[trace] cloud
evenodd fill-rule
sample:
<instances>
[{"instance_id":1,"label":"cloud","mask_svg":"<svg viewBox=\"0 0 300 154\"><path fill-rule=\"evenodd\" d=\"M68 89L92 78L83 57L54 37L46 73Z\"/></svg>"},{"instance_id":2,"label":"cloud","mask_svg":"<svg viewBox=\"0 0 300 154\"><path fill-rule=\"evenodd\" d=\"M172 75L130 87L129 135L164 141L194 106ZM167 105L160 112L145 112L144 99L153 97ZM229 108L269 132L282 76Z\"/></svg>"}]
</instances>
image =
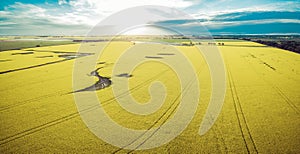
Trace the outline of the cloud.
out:
<instances>
[{"instance_id":1,"label":"cloud","mask_svg":"<svg viewBox=\"0 0 300 154\"><path fill-rule=\"evenodd\" d=\"M70 0L58 0L56 4L51 4L47 3L43 4L27 4L19 2L4 7L4 10L0 11L0 34L6 33L3 27L12 26L6 23L17 23L13 26L17 29L21 28L25 31L32 32L34 28L41 31L47 27L53 26L53 30L57 29L57 27L61 27L60 31L64 25L66 29L81 27L85 29L81 35L88 31L91 27L95 25L102 20L112 14L124 9L137 6L148 5L159 5L177 8L185 8L193 5L194 1L184 0L121 0ZM48 28L45 33L49 34Z\"/></svg>"},{"instance_id":2,"label":"cloud","mask_svg":"<svg viewBox=\"0 0 300 154\"><path fill-rule=\"evenodd\" d=\"M237 12L233 13L221 14L213 16L209 19L205 19L201 18L202 19L189 20L174 20L157 22L156 24L166 27L175 28L185 32L187 34L198 34L206 31L198 31L207 28L210 32L215 33L215 32L222 33L229 33L233 34L239 30L239 34L244 33L242 34L253 33L257 34L260 33L288 33L293 34L300 33L299 29L300 25L300 11L296 12L290 12L286 11L280 12L272 11L266 12L268 11L260 11L256 12Z\"/></svg>"},{"instance_id":3,"label":"cloud","mask_svg":"<svg viewBox=\"0 0 300 154\"><path fill-rule=\"evenodd\" d=\"M281 24L290 23L300 24L300 20L296 19L265 19L263 20L254 20L236 21L214 21L196 22L189 22L184 24L178 25L174 25L172 26L183 27L190 27L205 26L212 29L228 27L232 26L247 25L253 25L264 24L281 23Z\"/></svg>"},{"instance_id":4,"label":"cloud","mask_svg":"<svg viewBox=\"0 0 300 154\"><path fill-rule=\"evenodd\" d=\"M51 34L76 35L84 35L92 27L110 15L124 9L137 6L148 5L159 5L176 8L187 12L200 21L207 27L220 28L240 25L263 24L279 23L283 24L288 23L299 24L299 18L295 18L295 10L299 15L300 6L300 2L296 1L282 1L271 3L264 3L261 1L256 1L251 5L247 5L247 2L241 2L237 0L215 0L211 1L205 0L59 0L53 3L28 4L17 2L4 7L4 9L0 11L0 34L28 34L47 35ZM178 16L177 22L171 23L167 20L164 24L174 25L187 28L197 26L197 23L190 21L186 21L184 16ZM161 11L156 13L163 16L168 14ZM149 21L149 23L158 23L155 21ZM180 23L178 19L182 19ZM154 12L155 10L148 10ZM162 24L163 20L159 23Z\"/></svg>"},{"instance_id":5,"label":"cloud","mask_svg":"<svg viewBox=\"0 0 300 154\"><path fill-rule=\"evenodd\" d=\"M61 5L67 4L69 3L65 0L58 0L58 4Z\"/></svg>"},{"instance_id":6,"label":"cloud","mask_svg":"<svg viewBox=\"0 0 300 154\"><path fill-rule=\"evenodd\" d=\"M227 15L231 13L235 13L256 12L272 12L270 11L277 12L295 12L300 11L300 2L296 1L286 1L276 2L264 4L255 4L249 5L251 4L245 3L248 1L243 2L231 0L228 0L224 1L212 2L208 4L204 4L207 2L205 1L199 5L197 10L191 13L191 14L194 18L201 19L211 19L215 17L216 16L224 14ZM234 4L237 3L239 4Z\"/></svg>"},{"instance_id":7,"label":"cloud","mask_svg":"<svg viewBox=\"0 0 300 154\"><path fill-rule=\"evenodd\" d=\"M12 35L31 35L35 34L38 35L59 34L63 34L64 30L68 34L75 34L69 29L75 28L73 32L77 32L79 27L86 30L78 30L83 31L79 34L84 34L88 30L88 26L82 23L83 20L90 20L89 18L85 18L82 16L77 16L72 13L67 12L61 13L57 12L57 8L46 8L39 6L31 4L25 4L17 2L12 5L8 6L2 11L0 11L0 34L5 35L9 34Z\"/></svg>"}]
</instances>

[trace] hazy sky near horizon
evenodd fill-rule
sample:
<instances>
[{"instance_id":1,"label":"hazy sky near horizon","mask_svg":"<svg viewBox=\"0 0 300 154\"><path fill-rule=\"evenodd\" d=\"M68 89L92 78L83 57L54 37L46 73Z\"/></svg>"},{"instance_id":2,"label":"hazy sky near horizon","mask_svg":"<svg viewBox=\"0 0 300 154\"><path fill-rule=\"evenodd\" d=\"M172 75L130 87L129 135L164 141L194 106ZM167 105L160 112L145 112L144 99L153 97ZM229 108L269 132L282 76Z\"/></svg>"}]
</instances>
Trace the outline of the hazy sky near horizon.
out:
<instances>
[{"instance_id":1,"label":"hazy sky near horizon","mask_svg":"<svg viewBox=\"0 0 300 154\"><path fill-rule=\"evenodd\" d=\"M246 0L242 1L238 0L2 0L0 3L0 35L85 35L91 28L104 19L115 13L128 8L145 5L160 5L174 8L183 11L199 21L198 22L182 19L175 19L171 21L148 21L162 26L175 27L181 27L186 34L197 34L196 28L199 23L207 27L212 34L300 34L300 1L294 0Z\"/></svg>"}]
</instances>

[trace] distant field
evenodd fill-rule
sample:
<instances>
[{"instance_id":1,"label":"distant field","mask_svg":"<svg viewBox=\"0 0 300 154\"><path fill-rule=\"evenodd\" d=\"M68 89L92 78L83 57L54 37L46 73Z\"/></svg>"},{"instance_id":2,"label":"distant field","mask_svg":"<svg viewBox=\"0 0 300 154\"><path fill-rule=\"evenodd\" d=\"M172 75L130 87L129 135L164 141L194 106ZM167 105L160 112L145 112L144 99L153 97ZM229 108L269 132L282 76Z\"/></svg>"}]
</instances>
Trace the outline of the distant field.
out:
<instances>
[{"instance_id":1,"label":"distant field","mask_svg":"<svg viewBox=\"0 0 300 154\"><path fill-rule=\"evenodd\" d=\"M72 40L38 40L7 40L5 39L1 41L1 38L0 40L0 51L11 50L15 50L27 48L36 47L50 46L57 45L71 44L74 43Z\"/></svg>"},{"instance_id":2,"label":"distant field","mask_svg":"<svg viewBox=\"0 0 300 154\"><path fill-rule=\"evenodd\" d=\"M104 42L94 42L86 43L84 50L92 54L86 55L77 52L81 44L68 44L69 42L60 42L67 45L53 45L45 43L43 47L35 47L37 42L28 42L29 48L19 42L12 42L5 47L1 45L1 51L5 48L25 48L20 50L11 50L0 52L0 121L0 153L9 153L125 153L129 152L138 153L300 153L300 134L299 130L300 122L299 112L300 102L300 55L292 52L252 42L231 40L216 40L221 42L225 42L225 46L218 46L226 67L226 95L222 111L213 127L203 136L198 135L199 127L208 105L211 93L211 82L209 68L203 56L197 51L196 46L170 46L162 44L141 44L138 49L129 41L112 42L97 61L96 67L105 67L98 72L104 76L111 77L113 84L108 88L96 91L103 108L112 119L122 126L134 129L141 129L158 128L174 114L171 109L175 111L179 101L175 99L181 95L178 78L174 71L159 61L163 59L178 60L178 55L171 51L176 49L189 59L196 70L198 79L200 83L200 96L199 105L191 122L181 134L170 142L157 148L141 151L133 151L111 145L98 138L90 132L78 113L73 95L69 93L74 90L72 85L74 60L87 58L104 46ZM136 115L124 110L118 103L112 92L112 87L122 80L128 80L131 94L139 103L145 103L151 98L148 93L150 82L159 81L167 87L167 95L164 103L158 111L152 114L145 116ZM119 58L128 48L137 52L144 51L148 53L145 57L153 60L140 65L132 72L112 72ZM201 49L208 48L207 42L197 46ZM185 42L186 40L165 40L156 41L177 42ZM84 91L79 94L86 95L94 91ZM125 73L132 74L128 78L121 75ZM94 70L81 70L87 74ZM82 85L82 88L89 87L88 83ZM128 66L127 62L122 64L124 67ZM92 78L85 75L84 78ZM141 137L137 139L145 139Z\"/></svg>"},{"instance_id":3,"label":"distant field","mask_svg":"<svg viewBox=\"0 0 300 154\"><path fill-rule=\"evenodd\" d=\"M188 42L191 40L189 39L140 39L141 41L145 41L160 42L175 43ZM216 39L213 41L218 42L244 42L244 40L232 39ZM210 42L213 40L211 39L193 39L193 41L202 42Z\"/></svg>"}]
</instances>

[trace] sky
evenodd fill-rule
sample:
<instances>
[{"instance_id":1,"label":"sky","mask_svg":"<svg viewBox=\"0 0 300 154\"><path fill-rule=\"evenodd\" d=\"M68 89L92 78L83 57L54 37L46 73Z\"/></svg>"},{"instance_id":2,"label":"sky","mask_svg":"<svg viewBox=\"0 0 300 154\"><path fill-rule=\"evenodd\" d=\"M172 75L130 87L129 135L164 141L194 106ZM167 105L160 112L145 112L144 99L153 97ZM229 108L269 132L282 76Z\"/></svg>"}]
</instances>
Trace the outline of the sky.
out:
<instances>
[{"instance_id":1,"label":"sky","mask_svg":"<svg viewBox=\"0 0 300 154\"><path fill-rule=\"evenodd\" d=\"M215 35L224 34L293 34L300 34L300 1L292 0L200 0L0 0L0 35L85 35L100 22L106 19L122 10L138 6L149 5L157 5L169 7L184 12L196 20L187 19L183 15L177 18L162 20L155 20L144 22L164 27L168 27L178 29L183 33L189 35L196 35L201 34L198 29L199 26L205 26L210 33ZM142 30L135 30L134 34L148 31L144 28L139 28ZM151 32L162 33L162 31L152 29Z\"/></svg>"}]
</instances>

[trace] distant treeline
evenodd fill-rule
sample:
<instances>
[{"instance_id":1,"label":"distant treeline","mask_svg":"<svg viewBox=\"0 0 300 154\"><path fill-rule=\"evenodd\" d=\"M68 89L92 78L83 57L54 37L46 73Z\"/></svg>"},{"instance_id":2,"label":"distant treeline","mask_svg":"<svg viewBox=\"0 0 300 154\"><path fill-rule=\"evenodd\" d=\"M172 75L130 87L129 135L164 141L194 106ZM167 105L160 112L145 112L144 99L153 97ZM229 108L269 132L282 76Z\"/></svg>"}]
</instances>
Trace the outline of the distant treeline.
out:
<instances>
[{"instance_id":1,"label":"distant treeline","mask_svg":"<svg viewBox=\"0 0 300 154\"><path fill-rule=\"evenodd\" d=\"M288 40L262 40L258 39L256 40L248 39L244 39L246 40L255 42L266 45L279 48L291 51L298 53L300 53L300 41Z\"/></svg>"},{"instance_id":2,"label":"distant treeline","mask_svg":"<svg viewBox=\"0 0 300 154\"><path fill-rule=\"evenodd\" d=\"M298 53L300 53L300 42L294 41L267 41L257 40L256 42L270 46L271 46L287 50L292 51Z\"/></svg>"}]
</instances>

